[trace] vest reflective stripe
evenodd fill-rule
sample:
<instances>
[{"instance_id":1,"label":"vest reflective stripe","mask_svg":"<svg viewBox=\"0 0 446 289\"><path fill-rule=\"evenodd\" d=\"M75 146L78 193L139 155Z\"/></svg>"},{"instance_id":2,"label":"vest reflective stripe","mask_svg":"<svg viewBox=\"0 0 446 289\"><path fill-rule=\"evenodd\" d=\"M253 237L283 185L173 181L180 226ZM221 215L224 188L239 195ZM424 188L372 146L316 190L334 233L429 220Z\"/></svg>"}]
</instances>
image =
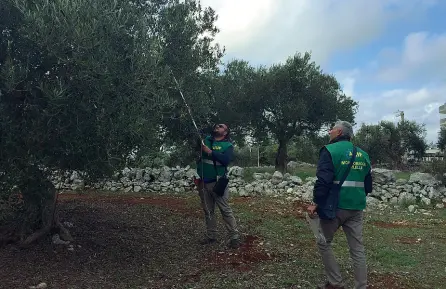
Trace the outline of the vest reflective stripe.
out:
<instances>
[{"instance_id":1,"label":"vest reflective stripe","mask_svg":"<svg viewBox=\"0 0 446 289\"><path fill-rule=\"evenodd\" d=\"M207 159L203 159L203 163L209 164L213 165L214 164L212 160ZM215 164L216 162L216 166L222 166L222 164L220 162L216 161Z\"/></svg>"},{"instance_id":2,"label":"vest reflective stripe","mask_svg":"<svg viewBox=\"0 0 446 289\"><path fill-rule=\"evenodd\" d=\"M365 178L370 170L370 160L368 154L360 148L357 147L356 159L344 183L343 184L339 193L338 208L349 210L362 210L366 208ZM324 146L330 153L331 156L335 174L334 181L339 181L345 173L352 156L353 143L343 140Z\"/></svg>"},{"instance_id":3,"label":"vest reflective stripe","mask_svg":"<svg viewBox=\"0 0 446 289\"><path fill-rule=\"evenodd\" d=\"M344 184L343 182L342 187L355 187L364 188L364 182L350 181L344 181ZM339 184L339 181L334 181L335 184Z\"/></svg>"},{"instance_id":4,"label":"vest reflective stripe","mask_svg":"<svg viewBox=\"0 0 446 289\"><path fill-rule=\"evenodd\" d=\"M216 161L216 166L215 168L212 159L213 158L203 151L201 155L201 159L197 163L197 173L201 178L206 179L215 179L219 176L223 176L226 171L226 167L221 163ZM211 148L212 137L207 136L204 141L205 145L210 148L214 151L220 153L224 153L228 148L232 146L232 143L226 140L220 141L214 141Z\"/></svg>"}]
</instances>

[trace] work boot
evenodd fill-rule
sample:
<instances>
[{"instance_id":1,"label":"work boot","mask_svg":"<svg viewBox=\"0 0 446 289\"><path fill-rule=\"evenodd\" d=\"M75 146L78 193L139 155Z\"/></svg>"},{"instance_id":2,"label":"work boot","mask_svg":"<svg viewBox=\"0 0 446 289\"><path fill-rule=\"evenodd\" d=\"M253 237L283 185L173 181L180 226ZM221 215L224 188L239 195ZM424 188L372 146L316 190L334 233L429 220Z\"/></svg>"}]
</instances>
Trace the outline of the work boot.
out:
<instances>
[{"instance_id":1,"label":"work boot","mask_svg":"<svg viewBox=\"0 0 446 289\"><path fill-rule=\"evenodd\" d=\"M202 245L206 245L215 243L217 240L213 238L206 238L200 241L201 246Z\"/></svg>"},{"instance_id":2,"label":"work boot","mask_svg":"<svg viewBox=\"0 0 446 289\"><path fill-rule=\"evenodd\" d=\"M325 284L317 286L316 289L345 289L344 286L336 286L332 285L327 281Z\"/></svg>"}]
</instances>

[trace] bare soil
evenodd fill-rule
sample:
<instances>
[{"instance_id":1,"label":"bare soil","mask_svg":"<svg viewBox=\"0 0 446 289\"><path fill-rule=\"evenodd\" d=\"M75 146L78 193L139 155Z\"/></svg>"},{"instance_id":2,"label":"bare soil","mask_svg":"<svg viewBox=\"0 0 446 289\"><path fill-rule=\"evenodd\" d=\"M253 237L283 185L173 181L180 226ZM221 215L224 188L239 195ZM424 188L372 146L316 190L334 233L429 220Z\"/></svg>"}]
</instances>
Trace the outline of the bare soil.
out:
<instances>
[{"instance_id":1,"label":"bare soil","mask_svg":"<svg viewBox=\"0 0 446 289\"><path fill-rule=\"evenodd\" d=\"M411 245L415 244L419 244L423 241L419 238L402 237L401 238L397 238L396 241L398 243Z\"/></svg>"},{"instance_id":2,"label":"bare soil","mask_svg":"<svg viewBox=\"0 0 446 289\"><path fill-rule=\"evenodd\" d=\"M369 278L372 284L367 287L370 289L388 289L386 288L398 289L417 288L415 284L410 284L410 281L407 280L399 276L387 273L388 274L380 274L373 272L369 274Z\"/></svg>"},{"instance_id":3,"label":"bare soil","mask_svg":"<svg viewBox=\"0 0 446 289\"><path fill-rule=\"evenodd\" d=\"M390 222L376 221L371 223L373 224L373 225L378 227L385 228L390 228L388 229L397 228L420 228L421 226L415 223L413 223L406 221L398 221Z\"/></svg>"},{"instance_id":4,"label":"bare soil","mask_svg":"<svg viewBox=\"0 0 446 289\"><path fill-rule=\"evenodd\" d=\"M299 259L305 256L286 256L275 247L266 246L267 241L264 236L251 229L254 223L243 223L244 229L243 241L239 249L227 249L226 244L224 227L219 218L219 243L206 246L199 245L198 241L203 237L204 217L198 199L194 197L156 196L109 196L89 194L60 194L58 200L61 219L66 225L76 240L69 245L56 245L51 242L51 235L29 249L19 249L11 244L0 249L0 288L26 288L45 282L49 288L67 289L90 288L312 288L321 281L313 267L295 267L301 271L312 273L307 276L294 276L298 279L313 278L311 282L299 285L285 285L290 273L282 270L284 265L301 266L285 258ZM257 201L253 198L232 198L233 204L246 206L265 217L270 214L287 215L301 220L308 204L296 201L288 206L279 206L275 201L265 206L248 206ZM371 288L421 288L413 281L394 274L372 273L370 275ZM410 224L375 222L374 225L387 228L412 226L416 228L415 224ZM277 264L277 273L267 275L264 270ZM401 243L414 244L411 238L396 240ZM315 259L313 264L320 264L319 259Z\"/></svg>"}]
</instances>

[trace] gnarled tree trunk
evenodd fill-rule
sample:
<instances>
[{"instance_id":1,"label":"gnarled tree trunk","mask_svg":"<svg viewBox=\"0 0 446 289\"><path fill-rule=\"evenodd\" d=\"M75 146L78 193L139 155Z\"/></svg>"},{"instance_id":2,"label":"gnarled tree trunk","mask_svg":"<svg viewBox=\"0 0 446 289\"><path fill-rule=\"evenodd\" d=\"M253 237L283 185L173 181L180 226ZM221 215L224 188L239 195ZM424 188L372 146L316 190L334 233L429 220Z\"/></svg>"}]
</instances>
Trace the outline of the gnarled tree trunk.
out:
<instances>
[{"instance_id":1,"label":"gnarled tree trunk","mask_svg":"<svg viewBox=\"0 0 446 289\"><path fill-rule=\"evenodd\" d=\"M287 169L287 157L288 159L287 150L287 141L285 140L279 140L279 145L276 157L275 164L275 169L280 172L285 173Z\"/></svg>"},{"instance_id":2,"label":"gnarled tree trunk","mask_svg":"<svg viewBox=\"0 0 446 289\"><path fill-rule=\"evenodd\" d=\"M39 169L26 170L31 173L18 187L18 191L16 194L20 196L21 203L14 213L14 220L11 222L0 227L0 232L2 236L0 239L0 245L7 243L15 243L22 247L26 247L53 232L58 232L62 240L72 241L73 239L67 229L65 229L59 220L57 209L57 199L58 193L54 186L42 173Z\"/></svg>"},{"instance_id":3,"label":"gnarled tree trunk","mask_svg":"<svg viewBox=\"0 0 446 289\"><path fill-rule=\"evenodd\" d=\"M57 191L52 184L49 190L51 197L45 201L40 211L41 215L41 224L39 229L28 236L21 234L21 236L19 245L23 247L27 246L47 235L52 231L57 231L59 234L61 239L67 241L73 241L73 239L69 232L60 222L57 210Z\"/></svg>"}]
</instances>

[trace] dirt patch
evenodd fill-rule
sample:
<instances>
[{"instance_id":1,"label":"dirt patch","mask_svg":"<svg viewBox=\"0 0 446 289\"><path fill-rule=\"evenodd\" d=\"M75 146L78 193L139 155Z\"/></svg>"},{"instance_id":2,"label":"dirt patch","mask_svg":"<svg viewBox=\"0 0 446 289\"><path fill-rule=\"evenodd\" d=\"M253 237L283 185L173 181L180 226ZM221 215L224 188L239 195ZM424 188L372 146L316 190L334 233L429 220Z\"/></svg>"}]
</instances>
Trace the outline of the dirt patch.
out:
<instances>
[{"instance_id":1,"label":"dirt patch","mask_svg":"<svg viewBox=\"0 0 446 289\"><path fill-rule=\"evenodd\" d=\"M301 219L305 219L305 213L309 204L302 201L284 202L277 201L273 201L268 203L256 203L255 198L244 198L242 199L235 199L234 202L236 204L246 204L249 209L255 212L273 217L288 217L292 216Z\"/></svg>"},{"instance_id":2,"label":"dirt patch","mask_svg":"<svg viewBox=\"0 0 446 289\"><path fill-rule=\"evenodd\" d=\"M236 250L218 251L214 251L211 255L207 260L208 263L214 266L224 266L222 267L230 266L238 270L243 271L249 271L255 264L273 259L274 255L270 253L262 247L263 243L258 236L248 235L243 238L243 242L240 247Z\"/></svg>"},{"instance_id":3,"label":"dirt patch","mask_svg":"<svg viewBox=\"0 0 446 289\"><path fill-rule=\"evenodd\" d=\"M385 274L380 274L372 271L369 275L369 284L371 284L366 287L369 289L379 289L383 288L402 289L411 289L420 288L418 284L401 276L396 275L387 273Z\"/></svg>"},{"instance_id":4,"label":"dirt patch","mask_svg":"<svg viewBox=\"0 0 446 289\"><path fill-rule=\"evenodd\" d=\"M28 249L22 250L11 245L0 248L0 260L9 265L0 269L1 288L24 288L44 282L48 284L48 289L55 288L173 288L183 280L187 282L198 282L201 271L208 271L207 264L203 261L210 253L196 242L202 237L204 224L203 220L173 213L165 206L170 205L175 210L187 200L172 201L172 199L164 196L141 200L137 197L113 198L101 196L72 196L66 195L59 199L59 209L62 222L70 222L69 230L75 240L68 245L53 245L50 235ZM218 235L226 233L223 226L218 226Z\"/></svg>"},{"instance_id":5,"label":"dirt patch","mask_svg":"<svg viewBox=\"0 0 446 289\"><path fill-rule=\"evenodd\" d=\"M292 211L290 209L286 208L281 208L270 206L272 207L266 208L264 208L254 209L254 211L264 214L266 214L274 216L287 216L292 215Z\"/></svg>"},{"instance_id":6,"label":"dirt patch","mask_svg":"<svg viewBox=\"0 0 446 289\"><path fill-rule=\"evenodd\" d=\"M174 213L177 213L193 217L202 217L203 214L198 202L196 208L191 208L185 199L166 196L147 197L137 196L106 196L86 194L58 194L58 202L83 201L90 203L109 203L113 204L136 205L151 205L160 207L165 208L169 210Z\"/></svg>"},{"instance_id":7,"label":"dirt patch","mask_svg":"<svg viewBox=\"0 0 446 289\"><path fill-rule=\"evenodd\" d=\"M236 197L232 198L231 202L235 204L240 204L253 202L256 199L253 197Z\"/></svg>"},{"instance_id":8,"label":"dirt patch","mask_svg":"<svg viewBox=\"0 0 446 289\"><path fill-rule=\"evenodd\" d=\"M406 244L418 244L422 243L422 242L421 238L415 238L404 237L400 238L397 238L396 241L397 243Z\"/></svg>"},{"instance_id":9,"label":"dirt patch","mask_svg":"<svg viewBox=\"0 0 446 289\"><path fill-rule=\"evenodd\" d=\"M124 204L152 204L157 205L176 206L174 207L183 206L186 204L184 199L179 198L159 196L155 197L128 196L107 196L87 194L58 194L58 201L84 200L90 202L102 202Z\"/></svg>"},{"instance_id":10,"label":"dirt patch","mask_svg":"<svg viewBox=\"0 0 446 289\"><path fill-rule=\"evenodd\" d=\"M293 215L299 218L304 219L305 217L305 211L306 213L308 206L311 204L301 201L296 201L292 203L292 211Z\"/></svg>"},{"instance_id":11,"label":"dirt patch","mask_svg":"<svg viewBox=\"0 0 446 289\"><path fill-rule=\"evenodd\" d=\"M204 231L204 219L190 218L180 214L171 214L176 210L182 211L182 205L187 210L196 205L187 198L162 196L131 196L77 195L61 194L59 208L62 222L70 222L69 229L75 240L70 245L56 245L52 243L51 236L29 249L21 249L11 246L0 248L0 260L5 264L0 271L1 288L24 288L44 282L48 284L48 289L57 288L108 288L112 289L143 288L177 288L181 287L206 288L216 287L217 282L226 281L228 284L217 283L230 289L236 287L243 288L284 288L283 282L296 274L294 266L299 266L302 273L298 278L308 276L308 283L317 283L319 275L314 272L314 266L320 259L313 239L302 239L302 245L292 237L293 249L290 248L290 239L280 236L280 229L274 227L270 228L279 234L275 239L272 235L264 239L256 228L244 223L246 235L240 248L236 250L226 249L224 242L205 247L198 243ZM371 272L370 277L370 288L441 288L441 281L433 273L427 276L417 274L422 281L408 275L386 274ZM258 202L253 200L252 209L258 204L266 208L280 208L300 213L307 207L305 203ZM425 255L420 265L432 262L439 263L432 255ZM225 227L219 223L217 235L222 237L227 233ZM308 228L301 227L296 233L297 237L301 232L308 235ZM437 236L444 237L442 227L438 227ZM278 277L265 278L269 272ZM196 206L201 215L199 199ZM421 268L415 268L411 272L419 272ZM432 241L423 236L423 241ZM265 220L262 215L258 220ZM244 287L240 282L246 282Z\"/></svg>"},{"instance_id":12,"label":"dirt patch","mask_svg":"<svg viewBox=\"0 0 446 289\"><path fill-rule=\"evenodd\" d=\"M408 222L406 221L385 222L381 221L375 221L370 223L374 225L374 226L384 228L420 228L421 226L417 224Z\"/></svg>"},{"instance_id":13,"label":"dirt patch","mask_svg":"<svg viewBox=\"0 0 446 289\"><path fill-rule=\"evenodd\" d=\"M287 217L289 216L293 216L300 219L305 219L305 212L306 212L309 205L310 204L302 201L295 201L290 204L284 205L272 206L264 209L263 212L268 213L272 213L276 215Z\"/></svg>"}]
</instances>

